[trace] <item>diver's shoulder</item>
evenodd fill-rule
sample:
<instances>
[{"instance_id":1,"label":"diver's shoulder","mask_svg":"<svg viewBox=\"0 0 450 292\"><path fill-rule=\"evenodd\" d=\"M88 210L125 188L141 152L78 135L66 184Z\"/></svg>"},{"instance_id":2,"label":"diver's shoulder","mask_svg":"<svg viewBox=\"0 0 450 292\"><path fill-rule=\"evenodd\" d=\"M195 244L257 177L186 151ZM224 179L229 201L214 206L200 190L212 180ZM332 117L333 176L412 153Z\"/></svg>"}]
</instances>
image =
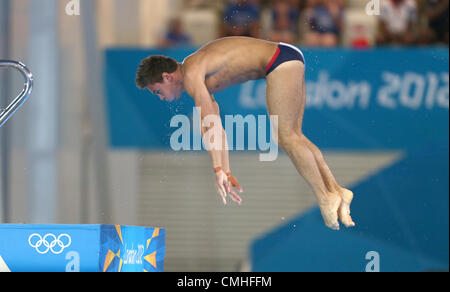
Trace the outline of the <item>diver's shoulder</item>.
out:
<instances>
[{"instance_id":1,"label":"diver's shoulder","mask_svg":"<svg viewBox=\"0 0 450 292\"><path fill-rule=\"evenodd\" d=\"M185 58L182 64L183 66L183 74L185 79L189 79L190 80L195 79L199 77L204 77L205 73L205 64L204 60L201 56L196 53Z\"/></svg>"}]
</instances>

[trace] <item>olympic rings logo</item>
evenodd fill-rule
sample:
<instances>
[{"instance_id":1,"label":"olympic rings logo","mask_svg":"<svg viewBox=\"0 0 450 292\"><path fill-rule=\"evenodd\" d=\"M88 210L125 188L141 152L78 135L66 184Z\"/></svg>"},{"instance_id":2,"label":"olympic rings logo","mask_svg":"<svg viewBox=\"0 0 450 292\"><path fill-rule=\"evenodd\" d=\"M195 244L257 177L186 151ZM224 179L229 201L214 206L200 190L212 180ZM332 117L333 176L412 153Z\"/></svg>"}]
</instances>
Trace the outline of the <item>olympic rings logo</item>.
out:
<instances>
[{"instance_id":1,"label":"olympic rings logo","mask_svg":"<svg viewBox=\"0 0 450 292\"><path fill-rule=\"evenodd\" d=\"M62 234L57 237L53 234L49 233L42 237L40 234L35 233L29 236L28 241L29 245L33 248L40 254L46 254L50 251L56 255L61 254L65 249L71 245L71 237L67 234Z\"/></svg>"}]
</instances>

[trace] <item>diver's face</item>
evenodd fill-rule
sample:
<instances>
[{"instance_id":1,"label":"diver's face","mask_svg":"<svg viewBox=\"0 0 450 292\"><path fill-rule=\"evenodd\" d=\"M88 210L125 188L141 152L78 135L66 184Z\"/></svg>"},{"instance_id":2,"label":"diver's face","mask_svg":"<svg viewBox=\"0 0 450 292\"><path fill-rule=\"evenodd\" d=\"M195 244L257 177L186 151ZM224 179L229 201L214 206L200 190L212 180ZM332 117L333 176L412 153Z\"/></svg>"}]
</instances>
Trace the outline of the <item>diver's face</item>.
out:
<instances>
[{"instance_id":1,"label":"diver's face","mask_svg":"<svg viewBox=\"0 0 450 292\"><path fill-rule=\"evenodd\" d=\"M168 102L171 102L180 98L182 93L182 92L179 87L173 79L167 78L164 77L162 83L158 83L152 84L147 87L150 91L152 93L156 95L161 99L159 100L164 100Z\"/></svg>"}]
</instances>

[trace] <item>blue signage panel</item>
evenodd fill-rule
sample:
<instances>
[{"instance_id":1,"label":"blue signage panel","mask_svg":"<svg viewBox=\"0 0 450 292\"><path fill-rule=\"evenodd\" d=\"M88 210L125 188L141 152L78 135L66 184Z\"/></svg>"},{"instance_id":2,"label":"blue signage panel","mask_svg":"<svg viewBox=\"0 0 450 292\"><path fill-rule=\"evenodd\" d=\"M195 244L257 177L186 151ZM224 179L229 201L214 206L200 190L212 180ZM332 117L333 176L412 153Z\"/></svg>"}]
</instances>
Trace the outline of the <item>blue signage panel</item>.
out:
<instances>
[{"instance_id":1,"label":"blue signage panel","mask_svg":"<svg viewBox=\"0 0 450 292\"><path fill-rule=\"evenodd\" d=\"M165 230L160 228L136 227L132 226L108 225L22 225L0 225L0 271L23 272L134 272L142 271L159 272L164 271L165 239Z\"/></svg>"},{"instance_id":2,"label":"blue signage panel","mask_svg":"<svg viewBox=\"0 0 450 292\"><path fill-rule=\"evenodd\" d=\"M304 118L304 133L321 148L336 149L409 149L438 140L446 141L449 137L449 57L448 48L379 49L363 51L343 49L323 50L303 48L306 61L306 71L307 107ZM192 144L196 141L192 129L194 100L186 95L179 100L170 104L149 93L138 89L134 83L137 67L142 59L151 55L167 55L181 62L185 57L193 53L196 49L143 50L118 48L106 50L105 86L106 90L110 140L110 145L115 148L170 149L171 136L181 125L174 123L171 128L171 120L178 115L183 115L191 120ZM225 125L225 115L233 117L252 115L255 119L257 128L264 127L269 119L258 119L262 115L267 115L265 100L266 80L249 81L214 95L221 109L222 121ZM236 131L232 136L236 142Z\"/></svg>"}]
</instances>

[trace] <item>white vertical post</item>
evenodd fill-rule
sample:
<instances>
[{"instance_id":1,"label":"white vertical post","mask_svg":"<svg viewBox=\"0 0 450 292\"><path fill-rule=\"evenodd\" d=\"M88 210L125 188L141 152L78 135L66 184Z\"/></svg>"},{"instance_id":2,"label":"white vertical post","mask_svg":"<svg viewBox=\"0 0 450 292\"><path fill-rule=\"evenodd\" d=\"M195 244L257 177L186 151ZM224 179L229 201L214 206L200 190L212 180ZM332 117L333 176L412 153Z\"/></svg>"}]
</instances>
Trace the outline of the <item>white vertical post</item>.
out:
<instances>
[{"instance_id":1,"label":"white vertical post","mask_svg":"<svg viewBox=\"0 0 450 292\"><path fill-rule=\"evenodd\" d=\"M154 0L150 1L146 0L140 0L139 7L139 14L136 16L139 17L139 23L140 35L139 39L142 46L154 46L158 44L159 37L167 25L167 21L169 17L169 10L170 12L169 3L167 0Z\"/></svg>"},{"instance_id":2,"label":"white vertical post","mask_svg":"<svg viewBox=\"0 0 450 292\"><path fill-rule=\"evenodd\" d=\"M99 47L102 48L115 45L116 41L115 36L116 38L115 17L116 10L115 3L111 0L98 0L97 3L98 10L97 12L98 20L97 18L98 30L98 37Z\"/></svg>"},{"instance_id":3,"label":"white vertical post","mask_svg":"<svg viewBox=\"0 0 450 292\"><path fill-rule=\"evenodd\" d=\"M9 168L8 133L8 129L6 125L0 130L0 223L8 223L8 212L7 208L8 202L8 174ZM10 6L9 0L0 1L0 59L9 59L9 20ZM5 107L8 101L8 94L9 96L8 87L7 76L6 72L0 72L0 108Z\"/></svg>"},{"instance_id":4,"label":"white vertical post","mask_svg":"<svg viewBox=\"0 0 450 292\"><path fill-rule=\"evenodd\" d=\"M29 0L30 11L29 16L30 21L29 30L29 67L34 74L35 84L33 95L29 105L27 148L28 155L27 160L29 165L27 175L28 211L30 223L52 223L56 221L57 198L56 194L57 186L57 172L56 168L57 158L58 133L59 83L58 24L58 0Z\"/></svg>"},{"instance_id":5,"label":"white vertical post","mask_svg":"<svg viewBox=\"0 0 450 292\"><path fill-rule=\"evenodd\" d=\"M88 104L93 133L93 146L94 174L97 191L96 202L100 223L106 224L110 224L113 219L109 195L109 173L107 151L107 137L108 137L105 113L105 103L102 86L103 82L103 56L100 51L98 41L96 15L97 7L95 1L84 1L81 6L81 14L83 26L83 33L85 49L86 65L86 79L88 99Z\"/></svg>"}]
</instances>

